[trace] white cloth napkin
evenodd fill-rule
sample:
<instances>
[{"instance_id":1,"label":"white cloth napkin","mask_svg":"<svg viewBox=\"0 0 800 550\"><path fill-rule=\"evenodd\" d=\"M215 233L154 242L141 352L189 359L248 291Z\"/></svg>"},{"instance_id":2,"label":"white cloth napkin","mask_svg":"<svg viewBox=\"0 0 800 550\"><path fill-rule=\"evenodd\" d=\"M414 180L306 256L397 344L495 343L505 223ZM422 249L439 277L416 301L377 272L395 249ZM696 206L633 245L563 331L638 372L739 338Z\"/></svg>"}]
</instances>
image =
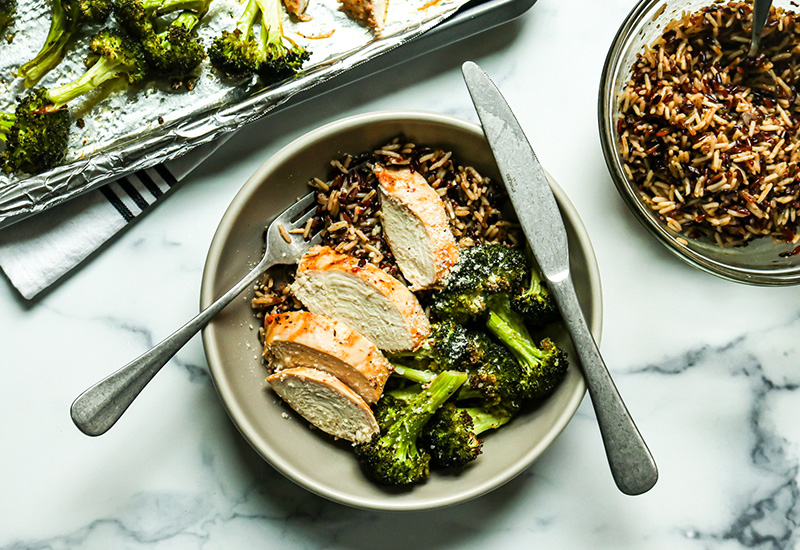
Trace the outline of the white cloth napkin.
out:
<instances>
[{"instance_id":1,"label":"white cloth napkin","mask_svg":"<svg viewBox=\"0 0 800 550\"><path fill-rule=\"evenodd\" d=\"M175 160L119 179L42 213L0 230L0 266L10 281L25 299L31 299L57 281L87 258L109 239L145 213L166 196L174 186L207 158L233 134L226 134L223 138L198 148Z\"/></svg>"}]
</instances>

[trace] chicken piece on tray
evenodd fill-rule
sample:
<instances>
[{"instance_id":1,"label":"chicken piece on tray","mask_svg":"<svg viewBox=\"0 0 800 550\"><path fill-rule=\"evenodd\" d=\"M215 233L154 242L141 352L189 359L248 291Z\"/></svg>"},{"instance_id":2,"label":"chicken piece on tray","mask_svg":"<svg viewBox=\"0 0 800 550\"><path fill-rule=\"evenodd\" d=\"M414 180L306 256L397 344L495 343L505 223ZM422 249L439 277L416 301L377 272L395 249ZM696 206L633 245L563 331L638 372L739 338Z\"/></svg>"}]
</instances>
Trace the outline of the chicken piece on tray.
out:
<instances>
[{"instance_id":1,"label":"chicken piece on tray","mask_svg":"<svg viewBox=\"0 0 800 550\"><path fill-rule=\"evenodd\" d=\"M277 371L301 366L310 367L325 371L335 376L356 392L368 403L374 403L379 399L392 368L389 362L371 341L343 323L322 315L308 312L296 311L269 316L265 321L265 355L270 361L270 365Z\"/></svg>"},{"instance_id":2,"label":"chicken piece on tray","mask_svg":"<svg viewBox=\"0 0 800 550\"><path fill-rule=\"evenodd\" d=\"M374 171L380 183L381 201L381 211L384 235L400 269L414 291L439 285L447 276L458 259L459 251L448 220L445 205L437 193L419 173L406 168L385 168L377 165Z\"/></svg>"},{"instance_id":3,"label":"chicken piece on tray","mask_svg":"<svg viewBox=\"0 0 800 550\"><path fill-rule=\"evenodd\" d=\"M354 257L339 253L327 246L315 246L304 255L297 268L295 281L291 288L294 295L307 308L314 313L327 316L345 323L371 340L379 349L394 352L416 349L430 332L430 324L419 302L412 292L401 282L374 265Z\"/></svg>"},{"instance_id":4,"label":"chicken piece on tray","mask_svg":"<svg viewBox=\"0 0 800 550\"><path fill-rule=\"evenodd\" d=\"M339 0L345 13L353 19L363 23L370 27L374 32L378 32L383 29L388 11L388 0Z\"/></svg>"},{"instance_id":5,"label":"chicken piece on tray","mask_svg":"<svg viewBox=\"0 0 800 550\"><path fill-rule=\"evenodd\" d=\"M307 21L311 19L311 17L305 14L305 12L309 2L309 0L283 0L285 6L287 11L292 15L296 17L299 21Z\"/></svg>"},{"instance_id":6,"label":"chicken piece on tray","mask_svg":"<svg viewBox=\"0 0 800 550\"><path fill-rule=\"evenodd\" d=\"M333 375L318 369L303 367L297 367L276 372L268 377L267 381L276 393L297 412L316 427L336 437L357 443L368 442L379 430L377 422L370 408L360 396Z\"/></svg>"}]
</instances>

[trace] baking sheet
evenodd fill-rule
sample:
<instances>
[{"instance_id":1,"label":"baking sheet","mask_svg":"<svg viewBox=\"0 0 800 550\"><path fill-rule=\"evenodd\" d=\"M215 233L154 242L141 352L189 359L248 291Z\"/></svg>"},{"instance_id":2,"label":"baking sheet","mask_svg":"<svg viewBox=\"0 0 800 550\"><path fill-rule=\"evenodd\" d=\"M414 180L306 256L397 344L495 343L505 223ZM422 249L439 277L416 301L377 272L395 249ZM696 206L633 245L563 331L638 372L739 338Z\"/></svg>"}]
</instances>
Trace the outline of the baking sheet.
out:
<instances>
[{"instance_id":1,"label":"baking sheet","mask_svg":"<svg viewBox=\"0 0 800 550\"><path fill-rule=\"evenodd\" d=\"M177 157L261 117L296 94L328 80L418 36L456 12L468 0L395 0L391 2L385 28L378 37L339 11L337 0L312 0L306 13L313 18L307 22L285 22L287 33L312 52L302 75L280 85L264 88L255 80L232 86L230 81L222 81L206 60L192 90L173 90L169 84L149 82L131 89L104 89L70 105L74 116L83 120L83 129L73 125L69 157L65 164L41 175L0 174L0 227L65 201L87 190L124 175ZM49 7L41 0L20 0L16 22L9 32L13 40L0 39L0 111L13 109L15 98L24 91L21 80L13 77L18 65L31 57L43 43L49 24ZM231 29L244 7L235 0L214 0L199 32L207 46L222 29ZM86 30L60 66L41 81L40 85L48 87L70 81L82 73L87 39L100 27L91 27ZM331 34L326 38L308 38Z\"/></svg>"}]
</instances>

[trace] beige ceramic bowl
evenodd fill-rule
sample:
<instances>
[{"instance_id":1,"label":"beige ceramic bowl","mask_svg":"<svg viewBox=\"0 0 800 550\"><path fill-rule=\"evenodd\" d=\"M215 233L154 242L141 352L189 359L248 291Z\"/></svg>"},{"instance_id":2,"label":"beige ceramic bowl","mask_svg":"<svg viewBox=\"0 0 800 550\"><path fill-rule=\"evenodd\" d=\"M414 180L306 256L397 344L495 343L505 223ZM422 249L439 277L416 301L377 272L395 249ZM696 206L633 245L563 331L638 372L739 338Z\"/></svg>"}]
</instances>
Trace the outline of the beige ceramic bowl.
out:
<instances>
[{"instance_id":1,"label":"beige ceramic bowl","mask_svg":"<svg viewBox=\"0 0 800 550\"><path fill-rule=\"evenodd\" d=\"M311 430L306 422L281 403L264 382L268 372L261 360L257 332L258 324L249 305L250 296L244 296L223 310L202 333L205 349L215 386L232 420L253 448L279 471L306 489L332 500L360 508L388 510L419 510L452 505L481 495L509 481L533 463L570 421L586 390L568 337L562 331L551 334L568 352L572 362L566 379L543 405L523 414L498 432L487 436L482 456L458 475L433 473L429 482L407 489L389 489L377 486L365 479L347 442L336 442L318 430ZM400 133L416 143L452 150L456 158L477 168L481 173L497 179L497 169L481 128L476 124L440 114L398 111L360 115L328 124L294 141L268 160L243 186L223 217L210 248L202 281L201 304L204 308L236 282L258 261L262 246L262 229L279 213L308 191L306 184L312 177L325 177L329 170L329 161L347 152L356 153L377 147ZM568 232L574 282L593 334L599 340L601 328L601 293L598 271L592 247L580 218L564 192L551 180Z\"/></svg>"}]
</instances>

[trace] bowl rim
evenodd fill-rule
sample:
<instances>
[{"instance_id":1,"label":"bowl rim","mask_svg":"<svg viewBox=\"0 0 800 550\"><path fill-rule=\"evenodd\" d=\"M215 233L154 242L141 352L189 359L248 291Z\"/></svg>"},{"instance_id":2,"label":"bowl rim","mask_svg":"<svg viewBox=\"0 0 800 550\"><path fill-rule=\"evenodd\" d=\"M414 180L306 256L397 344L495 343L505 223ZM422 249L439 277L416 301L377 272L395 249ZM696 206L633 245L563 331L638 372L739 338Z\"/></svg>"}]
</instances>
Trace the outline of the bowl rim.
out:
<instances>
[{"instance_id":1,"label":"bowl rim","mask_svg":"<svg viewBox=\"0 0 800 550\"><path fill-rule=\"evenodd\" d=\"M212 322L202 332L203 345L212 380L225 410L242 436L263 459L280 473L305 489L329 500L360 509L391 511L413 511L445 507L468 501L494 490L512 479L528 468L565 428L574 415L586 392L584 378L580 376L564 410L542 440L532 447L511 467L466 491L436 499L429 499L423 504L412 502L392 502L391 498L364 498L333 490L297 472L289 462L267 454L258 443L258 429L247 418L221 372L223 361L211 335L213 328ZM213 282L217 275L224 241L231 230L238 214L275 168L290 159L298 151L330 138L343 130L389 121L439 123L485 138L482 129L478 124L445 114L414 110L392 110L364 113L337 120L319 127L294 140L269 158L251 175L237 193L226 210L213 237L204 266L200 294L201 310L211 304L216 297L212 293ZM587 321L599 345L602 333L602 292L597 260L586 229L574 206L561 188L550 177L550 182L559 205L572 226L577 240L585 256L593 316Z\"/></svg>"},{"instance_id":2,"label":"bowl rim","mask_svg":"<svg viewBox=\"0 0 800 550\"><path fill-rule=\"evenodd\" d=\"M616 133L612 119L614 103L616 99L612 87L621 62L628 49L626 45L637 27L649 10L658 4L662 4L665 0L639 0L624 19L611 43L602 69L598 97L598 126L603 154L611 178L623 201L640 224L654 237L672 253L691 265L705 272L729 281L756 286L784 286L800 284L800 268L763 269L739 267L714 260L678 242L665 226L659 223L638 196L638 191L623 173L617 148Z\"/></svg>"}]
</instances>

